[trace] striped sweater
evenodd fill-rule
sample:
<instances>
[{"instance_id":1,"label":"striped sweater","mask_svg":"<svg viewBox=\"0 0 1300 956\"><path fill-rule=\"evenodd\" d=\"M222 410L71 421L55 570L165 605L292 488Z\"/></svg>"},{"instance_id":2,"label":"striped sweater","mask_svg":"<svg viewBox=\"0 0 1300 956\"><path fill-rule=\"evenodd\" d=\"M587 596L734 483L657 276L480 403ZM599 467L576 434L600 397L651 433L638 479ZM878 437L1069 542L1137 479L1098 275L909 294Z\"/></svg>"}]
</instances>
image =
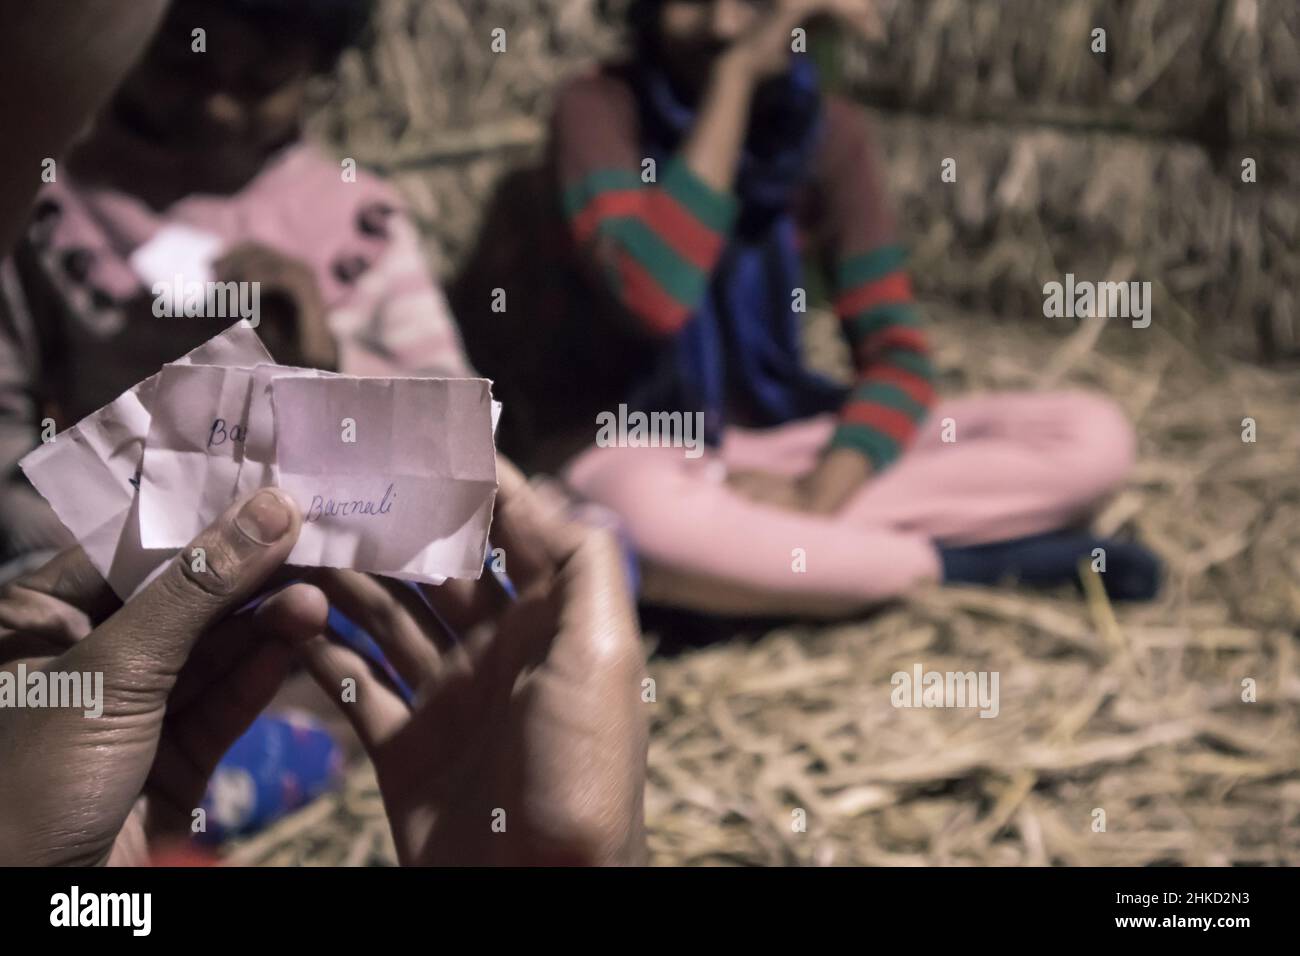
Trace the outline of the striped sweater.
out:
<instances>
[{"instance_id":1,"label":"striped sweater","mask_svg":"<svg viewBox=\"0 0 1300 956\"><path fill-rule=\"evenodd\" d=\"M570 82L558 95L552 134L553 159L563 192L563 212L582 259L597 273L628 319L645 334L668 338L683 328L706 294L738 212L735 196L709 188L677 156L665 163L652 183L643 181L638 110L630 87L614 70L607 70ZM865 117L848 101L827 97L825 127L806 187L793 208L803 243L824 268L832 287L834 304L857 371L851 393L841 409L831 446L856 449L879 471L905 449L934 400L934 372L915 306L905 262L883 194L880 166Z\"/></svg>"}]
</instances>

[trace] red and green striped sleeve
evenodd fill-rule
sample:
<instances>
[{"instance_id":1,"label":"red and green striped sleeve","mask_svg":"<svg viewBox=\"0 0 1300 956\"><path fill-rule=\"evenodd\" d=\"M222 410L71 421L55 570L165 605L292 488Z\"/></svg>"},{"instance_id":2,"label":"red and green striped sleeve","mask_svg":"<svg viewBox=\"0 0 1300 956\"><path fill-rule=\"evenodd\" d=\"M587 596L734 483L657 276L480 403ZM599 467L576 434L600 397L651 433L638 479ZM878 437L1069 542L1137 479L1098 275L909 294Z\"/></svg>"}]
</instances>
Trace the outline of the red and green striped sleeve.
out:
<instances>
[{"instance_id":1,"label":"red and green striped sleeve","mask_svg":"<svg viewBox=\"0 0 1300 956\"><path fill-rule=\"evenodd\" d=\"M843 260L837 268L835 307L851 349L857 374L853 389L842 408L831 446L852 448L867 456L877 472L891 463L911 441L934 401L934 372L905 267L906 254L900 245L888 244Z\"/></svg>"},{"instance_id":2,"label":"red and green striped sleeve","mask_svg":"<svg viewBox=\"0 0 1300 956\"><path fill-rule=\"evenodd\" d=\"M651 333L668 336L678 331L702 301L734 220L737 207L734 198L708 187L676 156L663 165L658 182L646 183L638 170L630 168L597 168L564 188L564 211L580 248L590 251L617 299Z\"/></svg>"}]
</instances>

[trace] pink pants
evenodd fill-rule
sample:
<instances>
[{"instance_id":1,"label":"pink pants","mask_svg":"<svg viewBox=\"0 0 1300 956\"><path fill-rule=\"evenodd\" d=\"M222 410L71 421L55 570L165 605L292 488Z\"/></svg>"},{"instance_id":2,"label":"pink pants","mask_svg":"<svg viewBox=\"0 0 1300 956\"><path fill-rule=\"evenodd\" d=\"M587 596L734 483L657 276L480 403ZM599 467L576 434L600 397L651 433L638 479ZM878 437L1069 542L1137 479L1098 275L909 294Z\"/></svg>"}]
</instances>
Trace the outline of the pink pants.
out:
<instances>
[{"instance_id":1,"label":"pink pants","mask_svg":"<svg viewBox=\"0 0 1300 956\"><path fill-rule=\"evenodd\" d=\"M867 603L900 595L916 584L941 577L936 544L978 544L1053 530L1087 515L1098 501L1124 483L1135 461L1135 436L1130 423L1112 400L1091 393L1072 391L1048 393L996 393L939 402L907 451L892 466L863 485L838 514L823 517L752 503L724 484L726 468L800 474L813 467L835 424L832 417L824 416L761 431L733 428L727 432L721 453L690 461L681 448L589 448L569 463L564 479L578 494L619 514L641 557L672 569L757 589Z\"/></svg>"}]
</instances>

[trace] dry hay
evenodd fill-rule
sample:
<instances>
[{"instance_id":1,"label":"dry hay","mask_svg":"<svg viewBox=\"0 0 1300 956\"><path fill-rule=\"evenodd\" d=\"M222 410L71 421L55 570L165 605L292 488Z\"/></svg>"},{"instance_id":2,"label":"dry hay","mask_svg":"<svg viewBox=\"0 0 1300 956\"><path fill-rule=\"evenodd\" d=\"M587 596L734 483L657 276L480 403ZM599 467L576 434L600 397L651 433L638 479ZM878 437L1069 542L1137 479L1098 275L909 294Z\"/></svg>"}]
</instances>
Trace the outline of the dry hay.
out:
<instances>
[{"instance_id":1,"label":"dry hay","mask_svg":"<svg viewBox=\"0 0 1300 956\"><path fill-rule=\"evenodd\" d=\"M1067 271L1089 281L1151 281L1157 315L1174 315L1190 329L1222 339L1227 332L1252 351L1261 328L1270 335L1265 352L1280 355L1300 349L1300 149L1256 153L1258 182L1241 183L1241 153L1216 162L1204 149L1184 141L1038 127L975 125L903 115L875 114L878 138L888 161L888 184L914 254L917 287L944 300L1006 316L1042 315L1044 283L1062 280ZM936 187L941 161L949 156L956 161L956 182Z\"/></svg>"},{"instance_id":2,"label":"dry hay","mask_svg":"<svg viewBox=\"0 0 1300 956\"><path fill-rule=\"evenodd\" d=\"M616 53L619 34L602 19L595 0L381 0L373 44L365 52L349 51L337 72L335 89L313 124L316 134L355 147L358 160L387 168L417 166L508 147L534 138L537 121L546 115L552 90L562 78L585 65ZM506 52L492 51L493 30L505 30Z\"/></svg>"},{"instance_id":3,"label":"dry hay","mask_svg":"<svg viewBox=\"0 0 1300 956\"><path fill-rule=\"evenodd\" d=\"M839 58L845 82L878 105L956 117L1112 127L1213 140L1300 139L1300 6L1286 0L877 0L887 27L885 41L870 47L850 45ZM373 50L348 57L340 73L342 97L335 100L327 127L368 145L378 162L395 160L387 145L397 143L404 158L424 145L438 151L448 133L519 116L543 117L553 84L576 68L621 48L621 0L382 0ZM499 56L488 47L492 29L506 30L507 53ZM1091 53L1091 30L1107 30L1107 54Z\"/></svg>"},{"instance_id":4,"label":"dry hay","mask_svg":"<svg viewBox=\"0 0 1300 956\"><path fill-rule=\"evenodd\" d=\"M873 102L914 111L958 117L1111 127L1219 141L1269 138L1300 139L1300 7L1288 0L878 0L888 26L888 41L870 49L858 45L842 57L844 78ZM1092 30L1106 30L1106 54L1092 53Z\"/></svg>"},{"instance_id":5,"label":"dry hay","mask_svg":"<svg viewBox=\"0 0 1300 956\"><path fill-rule=\"evenodd\" d=\"M508 166L534 153L541 143L552 92L561 79L586 65L616 54L620 38L598 0L381 0L373 44L365 52L350 51L340 64L332 87L313 117L308 130L341 153L386 174L401 188L445 275L467 249L495 181ZM505 30L506 54L491 51L492 30Z\"/></svg>"},{"instance_id":6,"label":"dry hay","mask_svg":"<svg viewBox=\"0 0 1300 956\"><path fill-rule=\"evenodd\" d=\"M1102 599L1001 589L935 589L863 620L828 626L792 626L650 661L657 687L646 803L652 861L658 864L916 864L1090 865L1300 863L1300 474L1300 385L1296 378L1197 354L1157 324L1147 331L1085 323L1068 336L1051 324L997 325L969 314L942 314L934 339L949 390L1051 387L1067 383L1103 388L1125 405L1141 435L1141 459L1134 481L1096 520L1102 532L1135 532L1167 560L1171 576L1157 603L1113 608ZM271 864L392 863L392 850L370 768L358 766L344 789L231 851L235 862ZM894 709L889 676L918 662L927 670L1000 672L1000 713L988 720L969 710ZM1249 415L1259 424L1256 444L1241 442L1241 420ZM1256 681L1258 703L1241 701L1245 678ZM794 809L806 811L807 832L792 829ZM828 365L838 358L823 340L817 358ZM1096 809L1105 811L1105 832L1093 832Z\"/></svg>"},{"instance_id":7,"label":"dry hay","mask_svg":"<svg viewBox=\"0 0 1300 956\"><path fill-rule=\"evenodd\" d=\"M660 693L647 804L657 862L1084 865L1296 863L1300 858L1300 669L1295 644L1300 611L1300 436L1293 424L1300 384L1229 362L1211 370L1175 339L1161 334L1108 328L1096 350L1088 326L1064 342L1051 328L981 328L973 348L969 316L945 322L937 341L941 367L979 370L948 379L963 390L1074 383L1104 388L1122 402L1139 426L1143 454L1136 481L1097 520L1101 531L1134 530L1170 564L1170 579L1158 603L1112 609L1104 600L977 589L937 589L866 621L827 628L790 628L765 635L751 646L719 646L654 665ZM929 671L999 671L1002 710L988 721L969 711L894 709L889 676L920 662ZM1248 415L1260 422L1260 442L1242 444L1240 420ZM1241 702L1243 678L1258 682L1260 703ZM807 834L791 830L793 808L807 810ZM1097 808L1106 813L1106 833L1091 830Z\"/></svg>"}]
</instances>

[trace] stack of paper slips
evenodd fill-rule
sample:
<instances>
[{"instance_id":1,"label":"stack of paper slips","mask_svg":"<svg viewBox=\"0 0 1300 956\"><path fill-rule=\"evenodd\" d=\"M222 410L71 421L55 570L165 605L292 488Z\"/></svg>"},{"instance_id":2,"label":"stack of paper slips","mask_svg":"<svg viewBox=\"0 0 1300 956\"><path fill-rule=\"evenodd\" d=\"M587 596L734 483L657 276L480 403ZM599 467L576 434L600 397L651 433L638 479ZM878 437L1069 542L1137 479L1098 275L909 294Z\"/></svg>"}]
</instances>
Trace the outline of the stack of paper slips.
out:
<instances>
[{"instance_id":1,"label":"stack of paper slips","mask_svg":"<svg viewBox=\"0 0 1300 956\"><path fill-rule=\"evenodd\" d=\"M252 329L240 322L27 455L19 465L120 597L130 597L237 499L265 486L281 487L298 505L304 518L300 537L287 562L294 565L350 568L417 582L440 583L447 578L477 578L483 569L496 486L494 431L500 407L491 397L491 383L482 379L392 378L354 377L277 365Z\"/></svg>"}]
</instances>

